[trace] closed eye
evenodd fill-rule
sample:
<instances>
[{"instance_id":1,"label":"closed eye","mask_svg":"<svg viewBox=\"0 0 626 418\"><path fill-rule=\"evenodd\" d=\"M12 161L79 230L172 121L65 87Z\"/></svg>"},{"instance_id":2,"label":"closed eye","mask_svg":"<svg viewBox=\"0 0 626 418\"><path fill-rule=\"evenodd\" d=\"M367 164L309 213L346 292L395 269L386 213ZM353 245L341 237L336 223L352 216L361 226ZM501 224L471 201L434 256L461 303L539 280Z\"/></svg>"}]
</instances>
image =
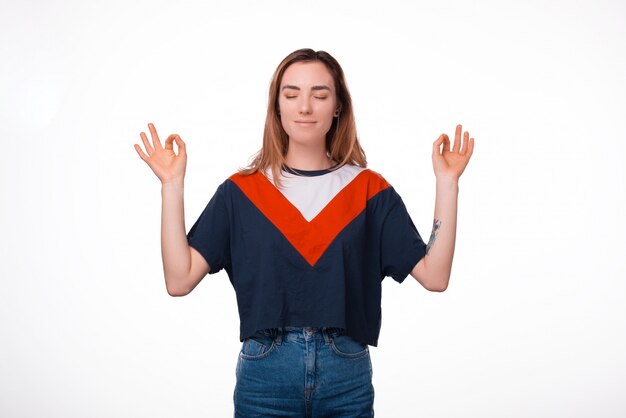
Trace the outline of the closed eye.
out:
<instances>
[{"instance_id":1,"label":"closed eye","mask_svg":"<svg viewBox=\"0 0 626 418\"><path fill-rule=\"evenodd\" d=\"M328 96L315 96L313 97L320 100L324 100L328 98ZM297 97L296 95L285 95L284 97L287 99L293 99Z\"/></svg>"}]
</instances>

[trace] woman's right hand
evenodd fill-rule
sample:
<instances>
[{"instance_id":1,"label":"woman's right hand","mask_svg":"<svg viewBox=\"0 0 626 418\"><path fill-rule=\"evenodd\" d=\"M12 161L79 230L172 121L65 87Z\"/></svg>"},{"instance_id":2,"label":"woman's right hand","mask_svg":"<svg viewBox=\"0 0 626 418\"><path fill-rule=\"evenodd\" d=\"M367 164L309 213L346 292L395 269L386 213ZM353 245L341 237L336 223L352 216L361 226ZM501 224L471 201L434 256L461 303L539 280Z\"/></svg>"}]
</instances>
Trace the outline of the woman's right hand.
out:
<instances>
[{"instance_id":1,"label":"woman's right hand","mask_svg":"<svg viewBox=\"0 0 626 418\"><path fill-rule=\"evenodd\" d=\"M185 144L178 134L173 134L168 137L165 142L165 147L162 147L154 125L151 123L148 124L152 138L152 146L149 142L145 133L141 131L140 135L148 155L146 155L138 144L133 144L141 159L147 163L163 184L175 181L183 182L186 168L186 160L187 158ZM176 156L173 147L174 140L178 147L179 154Z\"/></svg>"}]
</instances>

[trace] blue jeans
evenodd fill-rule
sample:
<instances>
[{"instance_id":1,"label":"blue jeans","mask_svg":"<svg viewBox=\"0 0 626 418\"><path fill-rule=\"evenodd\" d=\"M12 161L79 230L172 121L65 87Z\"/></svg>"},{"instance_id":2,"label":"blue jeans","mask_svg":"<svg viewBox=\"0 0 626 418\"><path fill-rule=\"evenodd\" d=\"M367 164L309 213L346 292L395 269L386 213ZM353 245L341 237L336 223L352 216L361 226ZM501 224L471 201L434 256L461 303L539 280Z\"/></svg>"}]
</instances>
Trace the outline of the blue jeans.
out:
<instances>
[{"instance_id":1,"label":"blue jeans","mask_svg":"<svg viewBox=\"0 0 626 418\"><path fill-rule=\"evenodd\" d=\"M239 355L236 372L236 384L234 394L235 417L304 417L308 418L335 417L373 417L374 389L372 383L372 367L368 345L357 342L338 328L285 327L259 331L253 336L244 340Z\"/></svg>"}]
</instances>

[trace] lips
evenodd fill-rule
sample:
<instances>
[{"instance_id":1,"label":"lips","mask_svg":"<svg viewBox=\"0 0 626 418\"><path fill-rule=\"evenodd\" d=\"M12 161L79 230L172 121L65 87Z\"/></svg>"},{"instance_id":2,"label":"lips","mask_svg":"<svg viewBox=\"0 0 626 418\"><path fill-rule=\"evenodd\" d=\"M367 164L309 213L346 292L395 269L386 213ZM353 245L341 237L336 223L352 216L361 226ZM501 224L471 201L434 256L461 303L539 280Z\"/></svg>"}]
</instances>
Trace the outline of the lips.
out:
<instances>
[{"instance_id":1,"label":"lips","mask_svg":"<svg viewBox=\"0 0 626 418\"><path fill-rule=\"evenodd\" d=\"M298 120L294 122L296 123L306 125L313 124L317 122L315 121L302 121Z\"/></svg>"}]
</instances>

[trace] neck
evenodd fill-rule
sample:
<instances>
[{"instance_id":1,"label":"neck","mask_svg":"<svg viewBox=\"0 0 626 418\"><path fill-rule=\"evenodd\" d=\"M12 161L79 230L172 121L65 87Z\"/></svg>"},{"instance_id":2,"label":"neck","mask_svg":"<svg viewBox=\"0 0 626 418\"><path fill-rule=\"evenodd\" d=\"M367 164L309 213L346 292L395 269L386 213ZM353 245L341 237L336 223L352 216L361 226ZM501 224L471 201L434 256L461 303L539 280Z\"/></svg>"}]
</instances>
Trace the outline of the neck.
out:
<instances>
[{"instance_id":1,"label":"neck","mask_svg":"<svg viewBox=\"0 0 626 418\"><path fill-rule=\"evenodd\" d=\"M306 170L322 170L327 169L333 166L333 162L327 155L325 147L307 147L297 144L291 143L285 157L286 164L291 168Z\"/></svg>"}]
</instances>

